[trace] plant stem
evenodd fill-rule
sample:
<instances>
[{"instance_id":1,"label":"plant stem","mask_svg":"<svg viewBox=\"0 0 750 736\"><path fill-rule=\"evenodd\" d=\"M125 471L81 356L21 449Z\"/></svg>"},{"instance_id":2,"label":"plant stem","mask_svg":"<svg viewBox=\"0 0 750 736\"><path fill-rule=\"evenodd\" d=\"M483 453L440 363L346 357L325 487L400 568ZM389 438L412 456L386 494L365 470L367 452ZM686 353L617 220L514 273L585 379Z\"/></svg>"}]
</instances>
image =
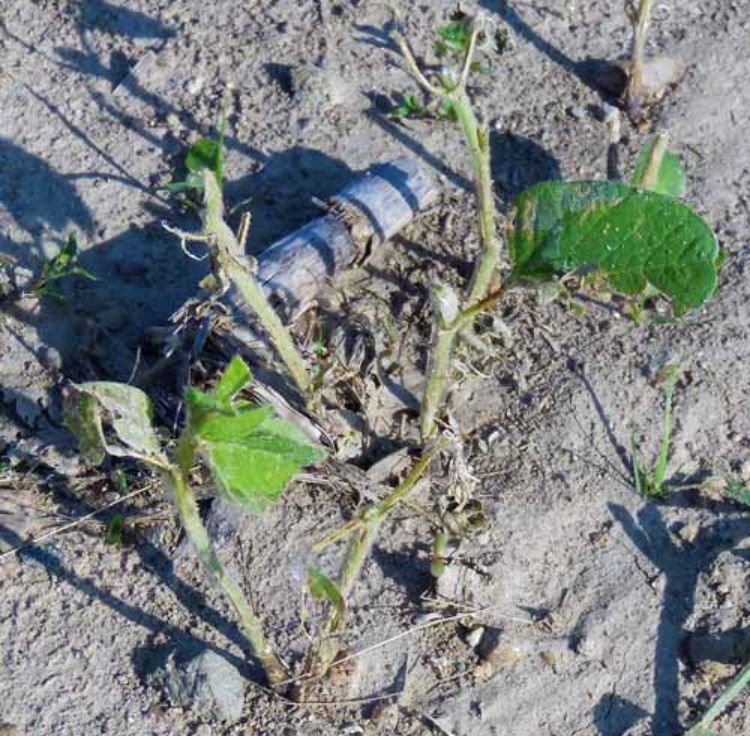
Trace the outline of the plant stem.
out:
<instances>
[{"instance_id":1,"label":"plant stem","mask_svg":"<svg viewBox=\"0 0 750 736\"><path fill-rule=\"evenodd\" d=\"M652 0L640 0L636 11L634 4L635 0L626 0L625 7L633 28L633 37L631 55L631 62L624 99L628 114L633 118L638 116L642 102L643 62L647 33L649 25Z\"/></svg>"},{"instance_id":2,"label":"plant stem","mask_svg":"<svg viewBox=\"0 0 750 736\"><path fill-rule=\"evenodd\" d=\"M750 682L750 663L747 663L740 671L725 690L709 708L700 720L687 732L686 736L698 736L711 726L714 720L716 720L726 708Z\"/></svg>"},{"instance_id":3,"label":"plant stem","mask_svg":"<svg viewBox=\"0 0 750 736\"><path fill-rule=\"evenodd\" d=\"M242 628L249 642L252 652L262 665L271 686L276 690L287 680L288 674L274 653L263 632L261 624L238 585L228 574L213 548L206 529L201 520L195 497L190 487L188 479L195 452L195 444L190 434L187 430L181 438L177 450L177 466L171 465L161 469L172 490L174 501L187 534L196 551L198 557L209 574L213 576L234 607L239 617Z\"/></svg>"},{"instance_id":4,"label":"plant stem","mask_svg":"<svg viewBox=\"0 0 750 736\"><path fill-rule=\"evenodd\" d=\"M435 432L437 415L443 404L451 371L453 349L461 324L458 299L454 291L449 287L436 282L430 290L433 316L433 338L428 360L427 379L422 401L420 415L420 433L424 444Z\"/></svg>"},{"instance_id":5,"label":"plant stem","mask_svg":"<svg viewBox=\"0 0 750 736\"><path fill-rule=\"evenodd\" d=\"M640 179L633 184L638 188L650 191L654 191L658 181L661 168L668 147L669 137L665 131L659 131L656 135L653 145L650 152L647 164Z\"/></svg>"},{"instance_id":6,"label":"plant stem","mask_svg":"<svg viewBox=\"0 0 750 736\"><path fill-rule=\"evenodd\" d=\"M225 274L235 285L245 301L257 316L301 392L306 396L310 383L310 378L303 359L296 347L289 332L268 300L261 286L240 260L244 255L236 237L223 218L223 203L218 183L213 172L204 169L205 204L204 221L204 233L209 239L215 269L221 272L217 275L221 280L221 274Z\"/></svg>"},{"instance_id":7,"label":"plant stem","mask_svg":"<svg viewBox=\"0 0 750 736\"><path fill-rule=\"evenodd\" d=\"M500 260L500 244L498 239L495 219L496 215L492 183L488 132L485 126L480 126L464 88L460 88L449 96L454 106L463 135L471 156L478 211L478 223L482 250L474 268L467 298L468 305L472 305L486 296L498 272Z\"/></svg>"},{"instance_id":8,"label":"plant stem","mask_svg":"<svg viewBox=\"0 0 750 736\"><path fill-rule=\"evenodd\" d=\"M392 510L412 491L428 467L432 459L439 450L441 446L434 446L422 456L412 468L405 480L390 494L377 504L366 509L360 516L355 536L350 545L338 576L337 587L343 599L347 601L369 555L383 523ZM345 623L337 608L332 606L330 613L321 630L320 643L312 658L312 665L309 669L310 674L324 674L335 661L339 646L335 635L342 631Z\"/></svg>"}]
</instances>

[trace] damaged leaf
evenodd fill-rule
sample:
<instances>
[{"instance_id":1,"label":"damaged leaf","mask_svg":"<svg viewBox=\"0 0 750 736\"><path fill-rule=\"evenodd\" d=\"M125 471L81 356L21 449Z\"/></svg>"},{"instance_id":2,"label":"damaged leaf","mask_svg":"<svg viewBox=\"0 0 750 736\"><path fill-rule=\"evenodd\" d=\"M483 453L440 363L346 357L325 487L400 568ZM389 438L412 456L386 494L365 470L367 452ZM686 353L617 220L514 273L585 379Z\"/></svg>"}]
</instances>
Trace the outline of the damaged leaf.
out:
<instances>
[{"instance_id":1,"label":"damaged leaf","mask_svg":"<svg viewBox=\"0 0 750 736\"><path fill-rule=\"evenodd\" d=\"M515 223L508 236L514 276L526 280L541 280L576 270L600 272L615 290L627 295L641 295L650 286L671 300L674 312L679 315L690 308L698 308L711 298L717 287L717 273L722 257L715 235L704 221L687 206L666 195L638 190L618 182L585 181L581 182L550 182L532 186L518 198L515 207Z\"/></svg>"}]
</instances>

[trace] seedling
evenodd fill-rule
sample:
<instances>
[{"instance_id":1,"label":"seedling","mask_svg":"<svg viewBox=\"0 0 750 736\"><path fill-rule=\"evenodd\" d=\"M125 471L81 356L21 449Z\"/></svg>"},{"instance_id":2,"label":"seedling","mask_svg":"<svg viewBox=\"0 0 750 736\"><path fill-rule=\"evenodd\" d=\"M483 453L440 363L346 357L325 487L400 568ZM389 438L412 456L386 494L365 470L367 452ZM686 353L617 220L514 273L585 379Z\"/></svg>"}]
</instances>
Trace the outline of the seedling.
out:
<instances>
[{"instance_id":1,"label":"seedling","mask_svg":"<svg viewBox=\"0 0 750 736\"><path fill-rule=\"evenodd\" d=\"M633 480L634 487L638 494L646 500L650 500L666 496L669 490L665 483L669 457L672 427L672 408L674 388L679 377L679 370L677 366L669 365L662 370L662 378L664 389L665 408L660 450L657 462L652 473L640 462L635 443L635 438L631 434L631 457Z\"/></svg>"},{"instance_id":2,"label":"seedling","mask_svg":"<svg viewBox=\"0 0 750 736\"><path fill-rule=\"evenodd\" d=\"M288 674L265 637L261 623L237 584L228 574L215 552L201 519L195 497L189 484L194 464L200 460L211 471L218 494L241 506L259 511L276 499L294 475L304 466L318 462L324 455L296 427L273 416L271 407L253 405L239 396L251 379L250 370L240 358L234 357L212 392L207 393L191 387L186 393L187 419L173 454L166 452L153 427L150 400L141 390L128 385L109 382L94 382L75 385L66 400L66 424L77 436L81 453L92 463L101 464L107 455L134 458L160 474L169 490L186 532L208 574L215 579L236 610L253 653L261 663L272 686L279 688L287 680Z\"/></svg>"},{"instance_id":3,"label":"seedling","mask_svg":"<svg viewBox=\"0 0 750 736\"><path fill-rule=\"evenodd\" d=\"M25 290L17 287L4 293L0 292L0 302L4 299L16 299L31 296L39 298L48 298L58 303L63 303L65 299L59 283L66 278L75 276L91 280L96 280L94 276L81 266L76 265L79 249L76 233L71 233L65 244L56 255L49 259L44 261L41 272L31 285ZM12 269L13 259L0 254L0 269Z\"/></svg>"},{"instance_id":4,"label":"seedling","mask_svg":"<svg viewBox=\"0 0 750 736\"><path fill-rule=\"evenodd\" d=\"M626 88L624 95L624 104L630 118L634 120L639 117L643 103L642 93L643 77L643 67L646 39L649 26L652 0L625 0L625 12L633 28L633 37L631 47L631 60Z\"/></svg>"}]
</instances>

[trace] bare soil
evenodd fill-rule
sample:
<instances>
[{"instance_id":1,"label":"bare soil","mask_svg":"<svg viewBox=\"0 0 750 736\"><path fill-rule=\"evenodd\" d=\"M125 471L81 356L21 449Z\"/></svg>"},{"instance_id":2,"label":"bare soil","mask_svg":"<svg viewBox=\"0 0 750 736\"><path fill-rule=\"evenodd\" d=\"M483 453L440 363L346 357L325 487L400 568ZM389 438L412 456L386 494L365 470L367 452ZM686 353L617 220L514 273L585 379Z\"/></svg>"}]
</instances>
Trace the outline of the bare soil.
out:
<instances>
[{"instance_id":1,"label":"bare soil","mask_svg":"<svg viewBox=\"0 0 750 736\"><path fill-rule=\"evenodd\" d=\"M128 490L148 489L119 509L127 517L123 546L105 544L106 515L0 560L0 732L10 734L406 734L597 736L680 734L750 655L750 517L742 508L689 491L646 504L622 478L631 431L649 458L656 455L663 403L653 378L665 362L680 363L670 476L695 480L720 469L750 476L750 266L750 29L746 2L658 3L648 52L680 56L689 66L682 82L652 113L648 130L626 128L622 156L625 169L652 129L667 127L688 171L688 200L713 224L727 255L719 294L705 308L676 323L632 325L607 304L591 304L583 315L523 296L505 302L498 313L508 330L489 329L487 357L462 356L450 407L488 524L462 542L448 578L436 589L430 575L431 503L452 488L450 468L433 468L433 482L387 523L351 606L348 643L354 652L384 642L357 659L352 672L320 688L321 705L291 705L259 689L232 613L185 548L176 519L157 486L130 465ZM0 328L0 552L118 498L113 468L96 473L81 466L60 420L59 391L66 380L129 379L146 329L163 323L195 291L206 266L187 259L160 222L195 228L196 220L160 193L192 140L212 129L227 90L231 95L227 201L247 204L254 218L249 247L255 253L319 213L311 197L326 198L374 162L411 154L442 179L441 202L339 284L299 329L302 339L326 316L365 345L382 340L384 325L392 324L404 349L392 377L417 395L429 337L428 283L434 275L461 284L477 246L468 161L458 133L449 122L392 122L386 114L399 95L415 89L388 39L388 12L372 0L199 1L193 0L4 0L0 13L0 253L31 269L76 229L85 248L80 262L98 278L69 283L64 304L32 300L2 305ZM607 134L588 61L621 56L630 38L620 5L603 0L479 3L509 29L509 45L474 92L492 128L493 168L503 212L524 186L552 178L605 178ZM266 515L211 514L222 554L251 592L273 641L291 663L299 661L308 644L305 627L321 615L303 591L311 545L355 510L363 486L343 473L340 463L330 482L301 481ZM248 677L243 718L235 724L212 722L201 711L172 703L155 676L169 656L198 645L216 650ZM357 362L351 392L338 398L366 431L353 434L347 457L361 471L411 437L414 412ZM451 13L452 2L401 3L412 45L428 58L433 29ZM750 733L750 706L745 696L720 719L720 736ZM488 667L470 634L479 625L501 641ZM434 612L468 615L385 642L428 620ZM334 572L335 550L318 563Z\"/></svg>"}]
</instances>

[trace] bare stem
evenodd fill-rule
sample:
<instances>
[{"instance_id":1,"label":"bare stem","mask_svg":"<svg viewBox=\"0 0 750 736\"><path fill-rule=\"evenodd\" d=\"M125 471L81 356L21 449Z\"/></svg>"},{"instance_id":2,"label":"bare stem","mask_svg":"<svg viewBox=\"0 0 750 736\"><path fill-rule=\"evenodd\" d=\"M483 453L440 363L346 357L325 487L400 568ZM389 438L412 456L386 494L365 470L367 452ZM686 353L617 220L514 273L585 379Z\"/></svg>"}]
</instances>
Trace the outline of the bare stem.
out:
<instances>
[{"instance_id":1,"label":"bare stem","mask_svg":"<svg viewBox=\"0 0 750 736\"><path fill-rule=\"evenodd\" d=\"M228 574L214 550L207 532L201 520L196 500L187 480L193 462L195 447L188 431L180 440L177 453L178 466L170 465L161 470L172 491L174 501L187 535L196 550L196 554L207 571L217 582L234 607L239 617L242 628L249 642L252 652L262 665L271 686L277 690L287 679L288 674L274 653L263 632L261 624L247 600L237 584Z\"/></svg>"},{"instance_id":2,"label":"bare stem","mask_svg":"<svg viewBox=\"0 0 750 736\"><path fill-rule=\"evenodd\" d=\"M393 492L377 504L368 508L360 515L358 528L350 545L338 576L337 587L343 599L347 601L377 538L380 529L389 514L415 487L441 446L433 446L415 464L406 478ZM322 628L320 642L311 659L310 673L325 673L334 662L339 648L338 635L343 630L345 622L336 607L332 606L329 616Z\"/></svg>"},{"instance_id":3,"label":"bare stem","mask_svg":"<svg viewBox=\"0 0 750 736\"><path fill-rule=\"evenodd\" d=\"M221 280L223 273L233 282L248 305L256 314L299 389L306 395L310 384L310 378L303 359L296 347L289 332L268 300L262 288L253 275L242 263L241 259L244 255L236 237L223 218L223 203L218 183L212 171L204 170L205 199L204 232L212 252L214 266L219 272L216 276Z\"/></svg>"},{"instance_id":4,"label":"bare stem","mask_svg":"<svg viewBox=\"0 0 750 736\"><path fill-rule=\"evenodd\" d=\"M637 10L635 6L636 0L625 0L625 9L633 27L633 36L631 52L631 64L624 99L626 108L631 118L639 116L642 101L643 63L647 34L649 26L652 0L638 0Z\"/></svg>"}]
</instances>

